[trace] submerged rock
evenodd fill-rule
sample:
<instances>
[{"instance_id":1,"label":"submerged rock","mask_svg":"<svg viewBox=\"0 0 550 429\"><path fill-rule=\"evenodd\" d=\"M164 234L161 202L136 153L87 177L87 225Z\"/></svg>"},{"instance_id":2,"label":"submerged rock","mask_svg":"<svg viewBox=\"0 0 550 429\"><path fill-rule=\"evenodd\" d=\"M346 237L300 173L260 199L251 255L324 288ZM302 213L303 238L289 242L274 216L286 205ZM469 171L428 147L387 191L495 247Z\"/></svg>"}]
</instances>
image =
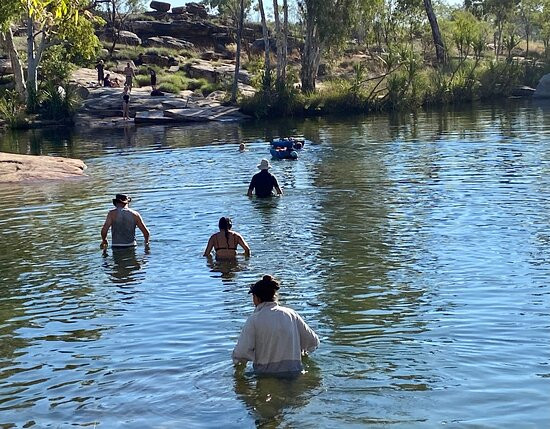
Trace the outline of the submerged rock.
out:
<instances>
[{"instance_id":1,"label":"submerged rock","mask_svg":"<svg viewBox=\"0 0 550 429\"><path fill-rule=\"evenodd\" d=\"M77 159L46 156L23 155L0 152L0 183L11 183L32 181L53 180L57 180L83 177L86 166L83 161Z\"/></svg>"}]
</instances>

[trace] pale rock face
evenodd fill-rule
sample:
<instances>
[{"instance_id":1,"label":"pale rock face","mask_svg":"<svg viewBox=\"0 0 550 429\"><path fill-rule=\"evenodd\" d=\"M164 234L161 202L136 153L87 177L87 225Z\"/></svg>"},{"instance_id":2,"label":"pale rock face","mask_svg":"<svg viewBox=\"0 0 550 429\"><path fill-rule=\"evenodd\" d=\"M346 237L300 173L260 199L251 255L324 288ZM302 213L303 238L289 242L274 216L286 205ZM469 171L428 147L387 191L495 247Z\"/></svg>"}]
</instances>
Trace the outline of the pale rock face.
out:
<instances>
[{"instance_id":1,"label":"pale rock face","mask_svg":"<svg viewBox=\"0 0 550 429\"><path fill-rule=\"evenodd\" d=\"M545 74L540 80L538 84L534 94L533 97L538 98L550 98L550 74Z\"/></svg>"},{"instance_id":2,"label":"pale rock face","mask_svg":"<svg viewBox=\"0 0 550 429\"><path fill-rule=\"evenodd\" d=\"M58 157L44 156L23 155L0 152L0 183L32 182L48 180L58 180L71 179L85 177L84 172L86 166L83 161L76 159Z\"/></svg>"}]
</instances>

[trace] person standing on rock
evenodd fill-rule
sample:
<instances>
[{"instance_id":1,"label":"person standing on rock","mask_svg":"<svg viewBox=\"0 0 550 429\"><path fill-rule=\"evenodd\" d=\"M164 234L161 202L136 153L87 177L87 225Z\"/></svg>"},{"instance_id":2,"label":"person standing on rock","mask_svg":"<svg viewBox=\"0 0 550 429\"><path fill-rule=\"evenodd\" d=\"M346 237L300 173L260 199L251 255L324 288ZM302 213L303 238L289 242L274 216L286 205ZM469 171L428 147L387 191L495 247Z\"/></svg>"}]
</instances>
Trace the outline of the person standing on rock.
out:
<instances>
[{"instance_id":1,"label":"person standing on rock","mask_svg":"<svg viewBox=\"0 0 550 429\"><path fill-rule=\"evenodd\" d=\"M97 70L98 78L98 82L99 86L103 86L104 84L104 64L103 60L100 60L95 67Z\"/></svg>"},{"instance_id":2,"label":"person standing on rock","mask_svg":"<svg viewBox=\"0 0 550 429\"><path fill-rule=\"evenodd\" d=\"M123 194L117 194L112 201L115 206L108 214L101 230L101 236L102 240L101 247L104 248L108 247L107 234L111 228L112 240L112 247L128 247L137 245L135 238L135 230L136 226L140 229L143 234L145 241L145 246L149 245L150 232L143 221L141 216L137 211L129 209L129 203L131 202L131 198Z\"/></svg>"},{"instance_id":3,"label":"person standing on rock","mask_svg":"<svg viewBox=\"0 0 550 429\"><path fill-rule=\"evenodd\" d=\"M148 71L150 75L150 82L152 91L156 91L157 77L155 70L151 68L149 68Z\"/></svg>"},{"instance_id":4,"label":"person standing on rock","mask_svg":"<svg viewBox=\"0 0 550 429\"><path fill-rule=\"evenodd\" d=\"M257 198L264 198L271 197L274 188L278 195L282 195L282 191L275 176L268 171L271 166L267 159L262 159L260 163L257 167L261 171L254 175L251 181L248 189L247 196L252 197L254 189Z\"/></svg>"},{"instance_id":5,"label":"person standing on rock","mask_svg":"<svg viewBox=\"0 0 550 429\"><path fill-rule=\"evenodd\" d=\"M124 121L129 119L129 100L130 102L129 87L125 85L122 97L123 117Z\"/></svg>"},{"instance_id":6,"label":"person standing on rock","mask_svg":"<svg viewBox=\"0 0 550 429\"><path fill-rule=\"evenodd\" d=\"M126 77L125 83L126 87L127 85L131 93L133 83L133 79L135 76L135 72L133 68L131 66L130 62L128 62L126 68L125 66L124 73Z\"/></svg>"}]
</instances>

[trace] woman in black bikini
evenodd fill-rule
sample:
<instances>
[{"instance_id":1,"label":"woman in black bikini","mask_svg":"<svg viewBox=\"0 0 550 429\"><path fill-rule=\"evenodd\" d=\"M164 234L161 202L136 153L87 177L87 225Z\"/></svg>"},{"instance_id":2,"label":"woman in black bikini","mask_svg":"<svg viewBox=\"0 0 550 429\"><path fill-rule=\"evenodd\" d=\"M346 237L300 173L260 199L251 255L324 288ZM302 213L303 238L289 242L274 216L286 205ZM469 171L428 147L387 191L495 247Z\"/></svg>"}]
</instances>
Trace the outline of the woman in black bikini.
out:
<instances>
[{"instance_id":1,"label":"woman in black bikini","mask_svg":"<svg viewBox=\"0 0 550 429\"><path fill-rule=\"evenodd\" d=\"M209 240L203 256L209 256L213 248L216 252L216 258L221 258L226 259L231 258L235 258L237 254L237 245L240 245L244 250L246 256L250 256L250 248L242 236L238 233L231 231L232 225L231 219L227 217L222 217L219 221L219 226L220 232L213 234Z\"/></svg>"},{"instance_id":2,"label":"woman in black bikini","mask_svg":"<svg viewBox=\"0 0 550 429\"><path fill-rule=\"evenodd\" d=\"M126 86L124 88L122 97L123 101L123 119L128 121L129 117L129 106L130 96L128 90L129 92L129 88L130 87Z\"/></svg>"}]
</instances>

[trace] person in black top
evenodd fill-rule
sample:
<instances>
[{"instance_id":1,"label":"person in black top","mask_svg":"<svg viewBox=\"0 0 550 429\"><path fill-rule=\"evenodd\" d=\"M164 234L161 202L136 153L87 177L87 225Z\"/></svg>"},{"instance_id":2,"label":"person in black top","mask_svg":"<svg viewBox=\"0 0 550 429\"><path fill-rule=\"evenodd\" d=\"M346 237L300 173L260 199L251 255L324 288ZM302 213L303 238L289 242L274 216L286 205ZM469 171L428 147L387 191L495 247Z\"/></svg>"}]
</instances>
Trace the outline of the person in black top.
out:
<instances>
[{"instance_id":1,"label":"person in black top","mask_svg":"<svg viewBox=\"0 0 550 429\"><path fill-rule=\"evenodd\" d=\"M123 119L125 120L129 119L129 104L130 98L129 91L129 87L125 85L123 92L122 98L123 100Z\"/></svg>"},{"instance_id":2,"label":"person in black top","mask_svg":"<svg viewBox=\"0 0 550 429\"><path fill-rule=\"evenodd\" d=\"M150 76L150 81L152 89L152 91L156 90L157 78L155 70L151 68L148 69Z\"/></svg>"},{"instance_id":3,"label":"person in black top","mask_svg":"<svg viewBox=\"0 0 550 429\"><path fill-rule=\"evenodd\" d=\"M274 187L278 195L282 195L282 191L275 176L268 171L271 166L267 159L262 159L259 165L257 166L261 171L253 176L248 189L247 195L251 197L255 189L256 197L263 198L271 197Z\"/></svg>"},{"instance_id":4,"label":"person in black top","mask_svg":"<svg viewBox=\"0 0 550 429\"><path fill-rule=\"evenodd\" d=\"M104 64L103 60L100 60L95 67L97 69L98 77L98 83L101 87L102 84L104 84Z\"/></svg>"}]
</instances>

